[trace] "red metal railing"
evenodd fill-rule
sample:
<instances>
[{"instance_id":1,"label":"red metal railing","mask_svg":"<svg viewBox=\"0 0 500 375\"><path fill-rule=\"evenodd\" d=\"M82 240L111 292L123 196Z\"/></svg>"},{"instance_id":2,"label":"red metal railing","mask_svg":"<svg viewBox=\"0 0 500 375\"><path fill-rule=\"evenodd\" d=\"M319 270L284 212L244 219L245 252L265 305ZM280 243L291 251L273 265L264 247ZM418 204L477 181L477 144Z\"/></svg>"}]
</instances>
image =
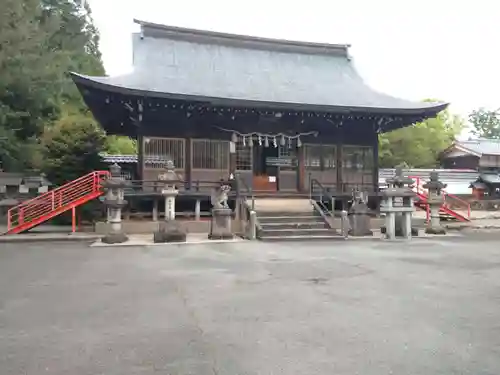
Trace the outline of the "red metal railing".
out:
<instances>
[{"instance_id":1,"label":"red metal railing","mask_svg":"<svg viewBox=\"0 0 500 375\"><path fill-rule=\"evenodd\" d=\"M454 195L447 192L444 188L442 191L443 204L440 210L444 213L454 217L459 220L470 220L471 214L471 207L470 203ZM427 214L427 220L429 220L430 214L429 209L429 205L427 204L428 192L423 186L426 183L420 177L412 176L408 176L415 181L414 190L422 200L424 200L425 207Z\"/></svg>"},{"instance_id":2,"label":"red metal railing","mask_svg":"<svg viewBox=\"0 0 500 375\"><path fill-rule=\"evenodd\" d=\"M19 233L25 231L62 213L73 208L73 233L75 230L75 208L101 195L101 182L110 175L108 171L96 171L88 174L55 189L24 202L12 208L8 212L8 228L7 233Z\"/></svg>"}]
</instances>

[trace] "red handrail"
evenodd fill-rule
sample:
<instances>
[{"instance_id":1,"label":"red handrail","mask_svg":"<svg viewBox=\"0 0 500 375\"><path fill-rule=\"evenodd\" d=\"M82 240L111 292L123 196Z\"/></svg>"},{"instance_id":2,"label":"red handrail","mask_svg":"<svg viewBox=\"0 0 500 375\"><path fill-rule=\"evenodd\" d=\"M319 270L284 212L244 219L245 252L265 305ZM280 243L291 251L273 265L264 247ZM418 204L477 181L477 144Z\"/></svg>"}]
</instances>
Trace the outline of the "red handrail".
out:
<instances>
[{"instance_id":1,"label":"red handrail","mask_svg":"<svg viewBox=\"0 0 500 375\"><path fill-rule=\"evenodd\" d=\"M449 193L444 189L442 190L443 196L443 205L447 206L446 205L446 198L448 197L454 199L461 204L467 208L467 218L470 219L471 213L471 207L470 203L454 195ZM427 197L428 195L427 191L423 188L423 184L420 177L414 176L408 176L416 182L415 187L416 192ZM426 214L429 215L429 212ZM428 207L427 210L428 211Z\"/></svg>"},{"instance_id":2,"label":"red handrail","mask_svg":"<svg viewBox=\"0 0 500 375\"><path fill-rule=\"evenodd\" d=\"M37 224L69 209L82 204L101 193L101 181L109 176L109 171L95 171L63 185L55 189L42 194L32 199L26 201L8 210L7 217L7 222L8 232L19 227L28 228L30 223Z\"/></svg>"}]
</instances>

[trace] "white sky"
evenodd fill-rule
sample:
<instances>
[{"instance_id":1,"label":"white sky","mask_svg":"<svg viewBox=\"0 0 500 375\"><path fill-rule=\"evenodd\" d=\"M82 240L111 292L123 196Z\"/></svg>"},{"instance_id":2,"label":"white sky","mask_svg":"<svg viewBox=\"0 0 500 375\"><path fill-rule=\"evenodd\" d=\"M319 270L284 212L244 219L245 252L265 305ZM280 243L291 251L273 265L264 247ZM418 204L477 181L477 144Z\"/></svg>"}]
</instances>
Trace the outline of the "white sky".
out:
<instances>
[{"instance_id":1,"label":"white sky","mask_svg":"<svg viewBox=\"0 0 500 375\"><path fill-rule=\"evenodd\" d=\"M260 0L245 1L229 0L87 0L91 5L95 22L101 33L101 49L107 73L114 76L131 70L131 32L138 30L132 18L171 25L249 35L316 42L348 43L352 45L351 52L359 72L373 88L395 96L415 100L435 98L451 102L453 112L466 116L471 109L481 106L494 109L500 106L500 3L493 0L458 1L448 0L310 0L306 1Z\"/></svg>"}]
</instances>

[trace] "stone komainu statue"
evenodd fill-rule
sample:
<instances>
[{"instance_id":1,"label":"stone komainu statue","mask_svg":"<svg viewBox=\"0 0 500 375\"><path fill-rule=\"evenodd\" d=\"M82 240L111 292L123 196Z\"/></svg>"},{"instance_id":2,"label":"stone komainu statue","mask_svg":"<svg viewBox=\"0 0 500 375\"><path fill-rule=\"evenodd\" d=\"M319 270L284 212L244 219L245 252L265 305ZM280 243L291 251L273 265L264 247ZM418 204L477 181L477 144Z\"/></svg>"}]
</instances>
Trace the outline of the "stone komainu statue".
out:
<instances>
[{"instance_id":1,"label":"stone komainu statue","mask_svg":"<svg viewBox=\"0 0 500 375\"><path fill-rule=\"evenodd\" d=\"M211 203L213 207L213 208L217 209L224 208L229 208L228 203L228 194L231 189L232 188L228 185L222 184L221 186L213 189L211 197Z\"/></svg>"}]
</instances>

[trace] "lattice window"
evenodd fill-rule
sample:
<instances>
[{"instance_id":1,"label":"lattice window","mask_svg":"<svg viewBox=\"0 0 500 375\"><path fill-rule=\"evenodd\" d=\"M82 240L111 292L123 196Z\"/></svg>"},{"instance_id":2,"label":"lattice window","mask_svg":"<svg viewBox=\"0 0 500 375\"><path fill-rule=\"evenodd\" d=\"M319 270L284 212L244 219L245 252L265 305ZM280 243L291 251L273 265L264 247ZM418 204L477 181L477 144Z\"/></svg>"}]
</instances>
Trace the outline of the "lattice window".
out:
<instances>
[{"instance_id":1,"label":"lattice window","mask_svg":"<svg viewBox=\"0 0 500 375\"><path fill-rule=\"evenodd\" d=\"M336 147L333 145L328 145L306 144L304 147L305 167L308 169L321 170L330 170L336 168Z\"/></svg>"},{"instance_id":2,"label":"lattice window","mask_svg":"<svg viewBox=\"0 0 500 375\"><path fill-rule=\"evenodd\" d=\"M328 170L335 169L337 161L336 146L332 145L323 145L321 146L322 154L322 158L323 164L322 166L324 170Z\"/></svg>"},{"instance_id":3,"label":"lattice window","mask_svg":"<svg viewBox=\"0 0 500 375\"><path fill-rule=\"evenodd\" d=\"M372 147L362 146L342 146L342 176L343 182L348 190L352 188L356 188L365 189L373 184L373 170L374 164Z\"/></svg>"},{"instance_id":4,"label":"lattice window","mask_svg":"<svg viewBox=\"0 0 500 375\"><path fill-rule=\"evenodd\" d=\"M172 138L144 138L144 162L146 167L151 168L165 168L167 160L172 160L176 169L185 169L185 140Z\"/></svg>"},{"instance_id":5,"label":"lattice window","mask_svg":"<svg viewBox=\"0 0 500 375\"><path fill-rule=\"evenodd\" d=\"M242 141L238 141L236 144L236 170L253 170L253 149L247 145L243 145Z\"/></svg>"},{"instance_id":6,"label":"lattice window","mask_svg":"<svg viewBox=\"0 0 500 375\"><path fill-rule=\"evenodd\" d=\"M304 147L304 159L305 167L308 169L317 169L317 170L321 169L321 161L322 157L321 148L319 145L310 144L306 144L302 147Z\"/></svg>"},{"instance_id":7,"label":"lattice window","mask_svg":"<svg viewBox=\"0 0 500 375\"><path fill-rule=\"evenodd\" d=\"M204 169L229 170L229 141L214 140L196 139L192 141L192 159L193 163L192 165L193 169Z\"/></svg>"},{"instance_id":8,"label":"lattice window","mask_svg":"<svg viewBox=\"0 0 500 375\"><path fill-rule=\"evenodd\" d=\"M361 146L344 146L342 150L342 154L343 168L350 169L358 170L371 169L373 166L373 152L371 147Z\"/></svg>"},{"instance_id":9,"label":"lattice window","mask_svg":"<svg viewBox=\"0 0 500 375\"><path fill-rule=\"evenodd\" d=\"M279 146L278 151L278 157L280 158L287 159L287 158L291 160L292 166L288 167L289 166L280 166L280 170L283 171L292 171L296 170L296 161L297 155L296 148L294 147L283 146Z\"/></svg>"}]
</instances>

